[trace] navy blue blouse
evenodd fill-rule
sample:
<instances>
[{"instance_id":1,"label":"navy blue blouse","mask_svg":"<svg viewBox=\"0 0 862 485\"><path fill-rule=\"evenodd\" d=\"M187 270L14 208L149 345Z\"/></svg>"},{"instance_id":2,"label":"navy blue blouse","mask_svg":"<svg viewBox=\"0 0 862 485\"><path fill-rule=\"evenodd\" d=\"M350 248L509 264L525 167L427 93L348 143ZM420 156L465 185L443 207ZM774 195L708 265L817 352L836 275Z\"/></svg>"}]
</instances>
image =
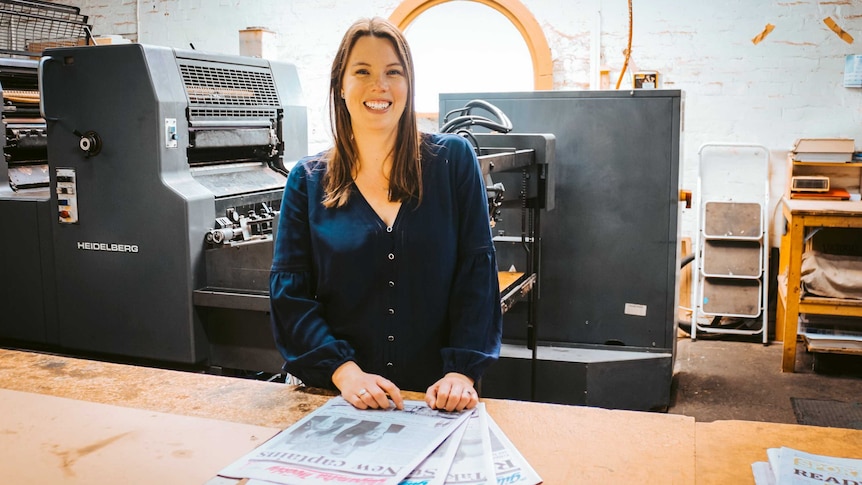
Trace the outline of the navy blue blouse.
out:
<instances>
[{"instance_id":1,"label":"navy blue blouse","mask_svg":"<svg viewBox=\"0 0 862 485\"><path fill-rule=\"evenodd\" d=\"M284 369L311 387L335 388L330 378L337 367L353 359L364 371L387 377L403 390L424 391L447 372L458 372L478 380L488 366L498 358L502 331L502 319L495 253L491 238L484 181L471 145L460 136L423 134L423 142L431 151L423 157L423 201L417 206L416 200L403 201L393 226L387 227L354 185L346 206L328 209L323 206L325 161L320 155L303 158L289 174L281 206L270 280L271 318L276 344L286 361Z\"/></svg>"}]
</instances>

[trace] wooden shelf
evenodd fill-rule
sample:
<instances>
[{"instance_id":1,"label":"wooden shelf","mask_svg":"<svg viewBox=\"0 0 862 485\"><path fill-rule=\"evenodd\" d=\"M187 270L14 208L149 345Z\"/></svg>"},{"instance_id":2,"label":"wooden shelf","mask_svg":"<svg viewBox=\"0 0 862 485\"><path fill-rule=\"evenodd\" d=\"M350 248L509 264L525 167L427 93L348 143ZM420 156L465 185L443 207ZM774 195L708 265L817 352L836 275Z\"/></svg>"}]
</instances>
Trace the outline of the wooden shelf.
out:
<instances>
[{"instance_id":1,"label":"wooden shelf","mask_svg":"<svg viewBox=\"0 0 862 485\"><path fill-rule=\"evenodd\" d=\"M787 159L787 179L785 191L785 197L790 198L791 194L792 178L795 176L819 176L828 177L830 184L830 188L838 188L846 190L851 193L858 193L862 188L862 162L806 162L793 160L789 153Z\"/></svg>"},{"instance_id":2,"label":"wooden shelf","mask_svg":"<svg viewBox=\"0 0 862 485\"><path fill-rule=\"evenodd\" d=\"M784 198L781 202L782 211L787 224L787 230L781 241L777 287L776 337L782 341L783 348L782 359L782 371L793 372L795 368L799 315L804 314L862 317L862 301L806 295L801 284L801 269L802 255L805 249L805 240L808 228L830 227L853 228L862 229L862 202L840 201L815 201L791 200ZM840 340L839 334L832 340Z\"/></svg>"},{"instance_id":3,"label":"wooden shelf","mask_svg":"<svg viewBox=\"0 0 862 485\"><path fill-rule=\"evenodd\" d=\"M792 163L797 166L812 166L831 167L850 168L854 167L858 168L862 168L862 162L804 162L793 160L792 159Z\"/></svg>"}]
</instances>

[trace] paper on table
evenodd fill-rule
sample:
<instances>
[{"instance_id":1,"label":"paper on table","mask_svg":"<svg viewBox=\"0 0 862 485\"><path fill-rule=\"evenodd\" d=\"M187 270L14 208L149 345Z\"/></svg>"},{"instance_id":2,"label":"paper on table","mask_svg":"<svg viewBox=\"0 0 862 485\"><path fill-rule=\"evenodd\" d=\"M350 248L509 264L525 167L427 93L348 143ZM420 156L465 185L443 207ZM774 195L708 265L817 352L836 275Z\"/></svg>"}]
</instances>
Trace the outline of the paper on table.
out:
<instances>
[{"instance_id":1,"label":"paper on table","mask_svg":"<svg viewBox=\"0 0 862 485\"><path fill-rule=\"evenodd\" d=\"M448 472L453 462L463 436L467 428L466 420L427 458L402 481L399 485L443 485L446 481Z\"/></svg>"},{"instance_id":2,"label":"paper on table","mask_svg":"<svg viewBox=\"0 0 862 485\"><path fill-rule=\"evenodd\" d=\"M821 485L825 483L831 483L847 485L854 485L862 483L862 459L844 458L813 454L786 447L780 448L771 448L767 450L769 468L775 479L774 483L778 485ZM763 465L759 465L755 468L756 463L752 467L757 481L758 472L763 472Z\"/></svg>"},{"instance_id":3,"label":"paper on table","mask_svg":"<svg viewBox=\"0 0 862 485\"><path fill-rule=\"evenodd\" d=\"M258 448L222 470L219 475L232 478L251 478L286 484L348 483L373 485L397 485L470 416L470 412L454 413L432 410L422 401L404 401L404 410L359 410L340 397L336 397L280 433Z\"/></svg>"},{"instance_id":4,"label":"paper on table","mask_svg":"<svg viewBox=\"0 0 862 485\"><path fill-rule=\"evenodd\" d=\"M445 482L446 485L466 484L475 485L496 485L496 477L492 455L487 417L484 403L479 403L467 423L465 432L462 438Z\"/></svg>"}]
</instances>

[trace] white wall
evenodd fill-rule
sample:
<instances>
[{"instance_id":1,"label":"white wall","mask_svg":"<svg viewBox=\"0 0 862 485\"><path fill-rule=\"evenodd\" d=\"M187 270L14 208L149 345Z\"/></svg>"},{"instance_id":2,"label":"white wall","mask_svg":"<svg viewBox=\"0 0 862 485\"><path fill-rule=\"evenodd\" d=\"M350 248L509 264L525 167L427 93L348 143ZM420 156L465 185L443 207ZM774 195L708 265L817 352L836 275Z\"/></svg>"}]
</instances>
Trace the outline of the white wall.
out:
<instances>
[{"instance_id":1,"label":"white wall","mask_svg":"<svg viewBox=\"0 0 862 485\"><path fill-rule=\"evenodd\" d=\"M836 136L855 138L862 147L862 90L843 88L844 55L862 53L862 2L852 0L775 2L742 0L719 2L708 0L634 0L632 59L633 68L660 71L662 87L684 91L683 188L695 189L699 146L705 143L751 143L764 145L771 151L771 178L775 202L783 191L785 154L797 137ZM187 48L191 42L198 50L239 54L238 31L255 25L276 31L278 59L297 64L309 113L310 151L316 151L328 145L329 130L325 107L331 58L345 28L362 16L389 16L400 2L394 0L123 0L62 0L90 15L96 35L119 34L145 43ZM628 33L628 6L625 0L520 0L535 16L548 39L554 64L555 89L589 89L591 80L591 50L594 38L600 41L601 63L610 67L613 88L623 63ZM824 17L832 17L839 26L858 39L851 45L843 41L823 24ZM694 213L683 210L682 231L685 237L694 234ZM756 46L751 40L770 22L775 30ZM627 75L620 88L632 85Z\"/></svg>"}]
</instances>

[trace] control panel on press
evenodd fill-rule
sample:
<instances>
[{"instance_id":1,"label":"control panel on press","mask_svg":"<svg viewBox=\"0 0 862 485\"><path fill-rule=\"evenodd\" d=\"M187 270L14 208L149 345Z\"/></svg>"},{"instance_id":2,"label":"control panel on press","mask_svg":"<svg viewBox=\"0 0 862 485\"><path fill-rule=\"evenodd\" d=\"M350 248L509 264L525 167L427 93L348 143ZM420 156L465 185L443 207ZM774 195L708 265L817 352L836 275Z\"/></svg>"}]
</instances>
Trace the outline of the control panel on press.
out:
<instances>
[{"instance_id":1,"label":"control panel on press","mask_svg":"<svg viewBox=\"0 0 862 485\"><path fill-rule=\"evenodd\" d=\"M58 209L59 223L64 224L74 224L78 222L77 188L76 187L76 173L74 169L70 168L56 168L56 189L58 204Z\"/></svg>"}]
</instances>

